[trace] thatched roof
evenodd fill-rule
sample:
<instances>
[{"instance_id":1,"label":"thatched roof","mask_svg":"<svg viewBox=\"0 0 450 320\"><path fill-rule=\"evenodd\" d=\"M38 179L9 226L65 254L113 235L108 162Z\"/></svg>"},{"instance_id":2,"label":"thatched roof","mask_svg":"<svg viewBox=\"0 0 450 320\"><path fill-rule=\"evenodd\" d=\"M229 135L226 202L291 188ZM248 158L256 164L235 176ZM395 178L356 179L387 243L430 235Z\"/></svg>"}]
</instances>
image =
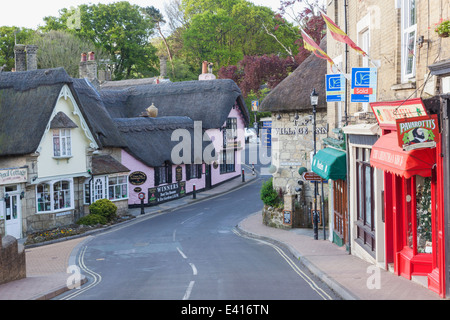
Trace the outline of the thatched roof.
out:
<instances>
[{"instance_id":1,"label":"thatched roof","mask_svg":"<svg viewBox=\"0 0 450 320\"><path fill-rule=\"evenodd\" d=\"M65 83L71 87L72 80L62 68L55 69L37 70L25 72L4 72L0 73L0 156L10 156L27 154L35 152L38 147L57 101L60 92Z\"/></svg>"},{"instance_id":2,"label":"thatched roof","mask_svg":"<svg viewBox=\"0 0 450 320\"><path fill-rule=\"evenodd\" d=\"M201 164L201 159L195 159L194 148L195 141L194 136L194 121L187 117L165 117L161 118L141 117L129 118L114 119L119 130L127 143L126 150L134 157L150 167L154 167L163 166L165 162L172 163L172 150L184 140L172 141L172 135L175 130L180 129L185 129L189 134L190 139L191 157L189 163L200 162ZM203 131L199 130L200 134L202 156L205 149L212 141L202 141Z\"/></svg>"},{"instance_id":3,"label":"thatched roof","mask_svg":"<svg viewBox=\"0 0 450 320\"><path fill-rule=\"evenodd\" d=\"M219 128L224 124L233 106L237 104L247 126L249 119L248 112L243 97L239 88L234 81L227 79L218 79L216 80L192 81L177 82L173 83L147 84L128 87L110 87L100 90L100 94L105 104L106 108L113 118L130 118L137 117L147 108L153 104L158 108L158 117L175 116L186 116L195 121L202 121L202 125L204 129Z\"/></svg>"},{"instance_id":4,"label":"thatched roof","mask_svg":"<svg viewBox=\"0 0 450 320\"><path fill-rule=\"evenodd\" d=\"M315 89L319 96L319 103L317 107L318 110L327 108L325 88L325 75L327 72L327 61L312 54L297 67L297 69L274 88L263 100L260 107L260 111L282 112L299 111L307 111L312 110L310 99L311 92ZM320 42L320 47L326 51L326 37Z\"/></svg>"},{"instance_id":5,"label":"thatched roof","mask_svg":"<svg viewBox=\"0 0 450 320\"><path fill-rule=\"evenodd\" d=\"M112 157L113 156L107 155L94 155L92 158L92 174L95 175L100 175L116 173L129 172L130 170Z\"/></svg>"},{"instance_id":6,"label":"thatched roof","mask_svg":"<svg viewBox=\"0 0 450 320\"><path fill-rule=\"evenodd\" d=\"M92 128L92 133L97 136L97 140L101 142L101 147L125 147L126 143L120 134L113 120L107 111L99 94L93 86L85 79L73 79L74 88L82 105L84 111Z\"/></svg>"}]
</instances>

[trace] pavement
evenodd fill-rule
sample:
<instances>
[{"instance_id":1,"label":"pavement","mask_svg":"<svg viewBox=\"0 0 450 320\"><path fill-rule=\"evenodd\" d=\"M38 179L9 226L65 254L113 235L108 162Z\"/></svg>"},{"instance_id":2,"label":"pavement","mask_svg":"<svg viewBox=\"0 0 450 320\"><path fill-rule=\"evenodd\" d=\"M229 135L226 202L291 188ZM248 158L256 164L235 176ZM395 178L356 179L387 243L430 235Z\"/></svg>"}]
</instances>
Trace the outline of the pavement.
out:
<instances>
[{"instance_id":1,"label":"pavement","mask_svg":"<svg viewBox=\"0 0 450 320\"><path fill-rule=\"evenodd\" d=\"M327 240L321 240L323 230L319 230L319 240L314 240L312 229L290 229L286 230L268 227L262 223L262 216L259 212L250 215L242 221L236 227L241 233L247 236L272 242L283 247L345 300L444 300L435 293L416 282L403 278L352 255L348 254L344 247L340 247ZM68 286L73 286L85 284L88 280L83 276L76 278L74 271L68 267L76 263L76 258L79 251L87 241L93 237L95 233L91 233L51 242L36 246L25 246L27 278L0 285L0 300L49 300L69 290ZM135 223L142 219L147 219L168 212L195 202L219 196L228 191L237 189L256 181L257 175L252 175L251 170L245 169L245 182L239 177L209 190L198 192L195 200L191 195L152 207L146 207L143 215L140 208L129 209L131 213L137 217L130 223ZM131 222L125 222L107 228L112 228ZM94 232L103 232L103 228Z\"/></svg>"}]
</instances>

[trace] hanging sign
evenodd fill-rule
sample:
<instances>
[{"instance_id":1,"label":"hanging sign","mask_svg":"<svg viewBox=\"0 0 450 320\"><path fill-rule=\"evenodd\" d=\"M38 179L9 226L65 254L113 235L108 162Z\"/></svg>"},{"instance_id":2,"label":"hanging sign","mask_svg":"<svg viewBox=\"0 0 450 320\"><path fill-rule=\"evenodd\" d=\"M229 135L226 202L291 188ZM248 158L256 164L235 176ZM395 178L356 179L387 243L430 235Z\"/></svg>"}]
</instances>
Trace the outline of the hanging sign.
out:
<instances>
[{"instance_id":1,"label":"hanging sign","mask_svg":"<svg viewBox=\"0 0 450 320\"><path fill-rule=\"evenodd\" d=\"M427 115L424 105L420 97L415 99L403 100L399 101L383 102L376 102L370 104L373 112L381 128L390 129L396 129L396 120L400 119L418 117Z\"/></svg>"},{"instance_id":2,"label":"hanging sign","mask_svg":"<svg viewBox=\"0 0 450 320\"><path fill-rule=\"evenodd\" d=\"M345 101L345 79L343 74L329 74L325 75L326 79L325 78L326 84L326 101L329 102L338 102Z\"/></svg>"},{"instance_id":3,"label":"hanging sign","mask_svg":"<svg viewBox=\"0 0 450 320\"><path fill-rule=\"evenodd\" d=\"M435 148L439 138L438 116L434 114L434 115L418 117L399 119L396 120L398 141L400 147L405 151L422 148Z\"/></svg>"},{"instance_id":4,"label":"hanging sign","mask_svg":"<svg viewBox=\"0 0 450 320\"><path fill-rule=\"evenodd\" d=\"M259 100L253 100L251 101L252 111L258 111L259 105Z\"/></svg>"},{"instance_id":5,"label":"hanging sign","mask_svg":"<svg viewBox=\"0 0 450 320\"><path fill-rule=\"evenodd\" d=\"M351 102L376 102L377 84L377 68L352 68L351 89Z\"/></svg>"}]
</instances>

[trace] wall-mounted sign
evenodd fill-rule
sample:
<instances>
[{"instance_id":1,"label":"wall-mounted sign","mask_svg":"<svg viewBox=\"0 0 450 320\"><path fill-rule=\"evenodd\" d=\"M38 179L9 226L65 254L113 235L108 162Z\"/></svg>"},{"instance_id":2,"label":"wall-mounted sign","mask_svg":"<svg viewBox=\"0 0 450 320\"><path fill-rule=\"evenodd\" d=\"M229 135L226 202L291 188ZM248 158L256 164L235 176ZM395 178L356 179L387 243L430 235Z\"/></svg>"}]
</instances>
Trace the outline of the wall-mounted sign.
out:
<instances>
[{"instance_id":1,"label":"wall-mounted sign","mask_svg":"<svg viewBox=\"0 0 450 320\"><path fill-rule=\"evenodd\" d=\"M352 68L351 91L351 102L376 102L377 85L377 68Z\"/></svg>"},{"instance_id":2,"label":"wall-mounted sign","mask_svg":"<svg viewBox=\"0 0 450 320\"><path fill-rule=\"evenodd\" d=\"M326 83L326 98L327 102L338 102L345 101L345 79L343 74L327 74L325 79Z\"/></svg>"},{"instance_id":3,"label":"wall-mounted sign","mask_svg":"<svg viewBox=\"0 0 450 320\"><path fill-rule=\"evenodd\" d=\"M132 172L129 176L129 182L134 185L141 185L146 182L147 178L146 174L144 172L140 171L134 171L136 172Z\"/></svg>"},{"instance_id":4,"label":"wall-mounted sign","mask_svg":"<svg viewBox=\"0 0 450 320\"><path fill-rule=\"evenodd\" d=\"M327 182L329 181L324 179L323 178L314 172L305 172L302 174L302 178L306 181L310 181L312 182L317 181L322 182L320 181Z\"/></svg>"},{"instance_id":5,"label":"wall-mounted sign","mask_svg":"<svg viewBox=\"0 0 450 320\"><path fill-rule=\"evenodd\" d=\"M176 199L182 197L186 195L186 181L181 181L176 183L150 188L148 190L148 203L152 205L160 203L166 201Z\"/></svg>"},{"instance_id":6,"label":"wall-mounted sign","mask_svg":"<svg viewBox=\"0 0 450 320\"><path fill-rule=\"evenodd\" d=\"M292 224L291 215L291 211L287 210L284 210L283 213L283 223L287 225L291 225Z\"/></svg>"},{"instance_id":7,"label":"wall-mounted sign","mask_svg":"<svg viewBox=\"0 0 450 320\"><path fill-rule=\"evenodd\" d=\"M134 191L134 192L138 193L142 191L142 188L141 187L137 187L133 189Z\"/></svg>"},{"instance_id":8,"label":"wall-mounted sign","mask_svg":"<svg viewBox=\"0 0 450 320\"><path fill-rule=\"evenodd\" d=\"M181 166L177 166L176 169L176 181L181 181L182 179L182 168Z\"/></svg>"},{"instance_id":9,"label":"wall-mounted sign","mask_svg":"<svg viewBox=\"0 0 450 320\"><path fill-rule=\"evenodd\" d=\"M396 119L399 146L406 151L421 148L434 148L439 138L439 131L437 115L426 116L401 119Z\"/></svg>"},{"instance_id":10,"label":"wall-mounted sign","mask_svg":"<svg viewBox=\"0 0 450 320\"><path fill-rule=\"evenodd\" d=\"M381 128L392 129L396 129L396 120L399 119L409 118L423 116L427 115L424 105L420 97L415 99L403 100L399 101L383 102L370 103L373 112Z\"/></svg>"},{"instance_id":11,"label":"wall-mounted sign","mask_svg":"<svg viewBox=\"0 0 450 320\"><path fill-rule=\"evenodd\" d=\"M27 182L27 170L26 166L21 168L14 168L0 169L0 185L7 184L20 183Z\"/></svg>"}]
</instances>

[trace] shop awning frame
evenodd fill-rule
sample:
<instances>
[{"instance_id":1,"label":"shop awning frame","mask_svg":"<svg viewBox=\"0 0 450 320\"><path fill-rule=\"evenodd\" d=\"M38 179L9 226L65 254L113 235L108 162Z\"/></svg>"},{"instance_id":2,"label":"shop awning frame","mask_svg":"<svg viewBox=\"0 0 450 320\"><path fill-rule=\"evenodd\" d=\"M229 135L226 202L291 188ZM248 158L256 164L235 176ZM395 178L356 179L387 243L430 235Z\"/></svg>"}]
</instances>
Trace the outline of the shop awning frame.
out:
<instances>
[{"instance_id":1,"label":"shop awning frame","mask_svg":"<svg viewBox=\"0 0 450 320\"><path fill-rule=\"evenodd\" d=\"M347 158L345 150L340 150L328 147L323 149L319 150L313 158L312 167L312 171L320 176L324 179L329 180L346 180L347 172L346 158Z\"/></svg>"}]
</instances>

